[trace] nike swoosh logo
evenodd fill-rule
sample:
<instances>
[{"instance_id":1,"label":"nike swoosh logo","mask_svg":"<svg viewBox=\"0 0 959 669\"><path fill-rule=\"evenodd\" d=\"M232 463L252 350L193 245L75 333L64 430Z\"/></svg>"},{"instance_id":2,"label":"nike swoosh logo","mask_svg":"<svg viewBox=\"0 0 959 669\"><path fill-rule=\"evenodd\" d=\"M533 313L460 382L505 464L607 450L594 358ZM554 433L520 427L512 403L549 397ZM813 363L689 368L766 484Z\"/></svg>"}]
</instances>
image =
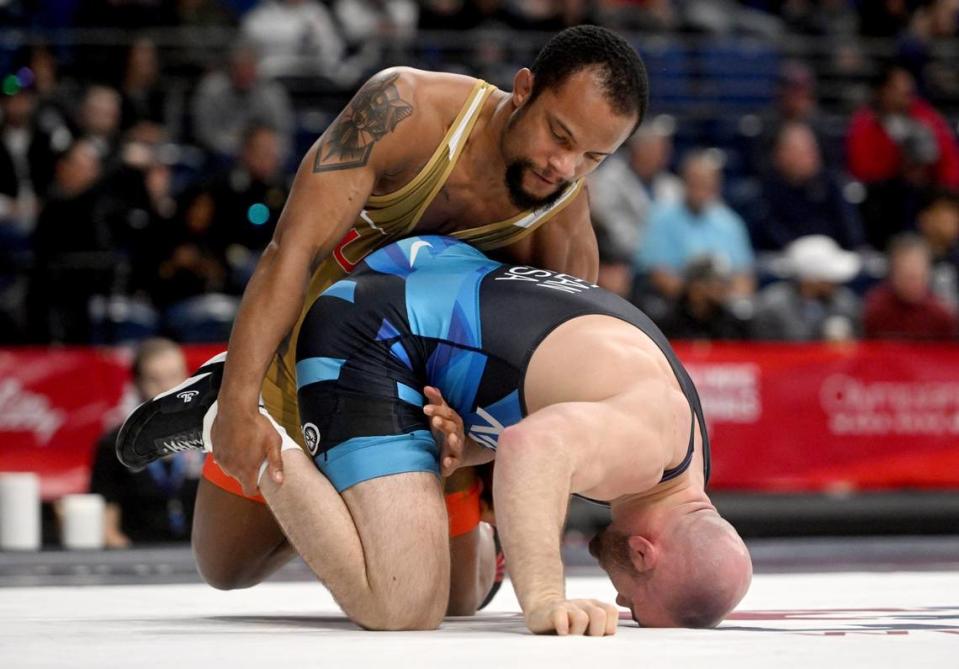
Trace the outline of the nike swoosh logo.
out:
<instances>
[{"instance_id":1,"label":"nike swoosh logo","mask_svg":"<svg viewBox=\"0 0 959 669\"><path fill-rule=\"evenodd\" d=\"M184 389L190 385L208 376L210 376L211 372L206 372L189 378L184 381L173 388L167 391L161 393L152 398L154 401L170 395L176 392Z\"/></svg>"},{"instance_id":2,"label":"nike swoosh logo","mask_svg":"<svg viewBox=\"0 0 959 669\"><path fill-rule=\"evenodd\" d=\"M412 243L411 247L410 262L410 267L412 268L415 262L415 260L420 249L425 246L433 248L432 247L431 243L424 241L420 240Z\"/></svg>"}]
</instances>

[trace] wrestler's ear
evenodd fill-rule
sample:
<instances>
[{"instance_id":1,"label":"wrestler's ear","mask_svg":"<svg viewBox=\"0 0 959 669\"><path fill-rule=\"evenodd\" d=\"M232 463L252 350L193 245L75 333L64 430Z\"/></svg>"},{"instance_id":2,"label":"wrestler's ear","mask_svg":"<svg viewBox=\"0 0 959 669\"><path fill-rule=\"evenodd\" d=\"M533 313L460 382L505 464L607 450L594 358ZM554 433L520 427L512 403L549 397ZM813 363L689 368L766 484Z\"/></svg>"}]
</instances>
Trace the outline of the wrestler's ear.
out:
<instances>
[{"instance_id":1,"label":"wrestler's ear","mask_svg":"<svg viewBox=\"0 0 959 669\"><path fill-rule=\"evenodd\" d=\"M628 538L629 553L631 562L637 572L642 573L648 572L655 567L659 555L657 547L645 537L638 535L633 535Z\"/></svg>"},{"instance_id":2,"label":"wrestler's ear","mask_svg":"<svg viewBox=\"0 0 959 669\"><path fill-rule=\"evenodd\" d=\"M528 68L523 68L518 71L514 77L512 100L514 107L519 108L528 100L532 91L534 75Z\"/></svg>"}]
</instances>

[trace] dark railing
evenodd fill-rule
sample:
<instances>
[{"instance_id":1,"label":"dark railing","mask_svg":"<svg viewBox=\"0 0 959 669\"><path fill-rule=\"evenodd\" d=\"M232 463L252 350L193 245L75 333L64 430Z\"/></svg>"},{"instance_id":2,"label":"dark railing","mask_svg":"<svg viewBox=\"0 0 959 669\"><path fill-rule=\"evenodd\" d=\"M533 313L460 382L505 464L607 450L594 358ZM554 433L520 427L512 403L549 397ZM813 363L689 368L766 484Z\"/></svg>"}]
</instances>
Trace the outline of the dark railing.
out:
<instances>
[{"instance_id":1,"label":"dark railing","mask_svg":"<svg viewBox=\"0 0 959 669\"><path fill-rule=\"evenodd\" d=\"M845 113L865 98L868 79L883 60L896 56L897 41L861 37L840 43L833 39L788 35L775 41L753 37L713 37L683 34L654 35L634 33L628 37L645 57L650 71L653 105L661 112L697 114L747 110L772 98L779 67L786 59L807 62L818 75L820 100L826 111ZM454 69L483 75L500 74L497 85L508 86L507 74L512 68L530 64L536 52L551 35L547 33L482 30L468 33L439 31L420 32L408 40L382 42L381 65L405 64L430 69ZM23 45L46 44L67 61L80 49L118 49L142 34L148 34L160 49L161 60L171 73L190 71L222 62L237 36L237 30L222 27L159 28L137 33L116 28L39 31L0 28L0 61ZM926 94L947 113L959 113L959 75L954 71L959 58L959 40L938 40L927 45L928 60L923 69L938 75L928 79ZM295 93L310 94L310 79L290 81Z\"/></svg>"}]
</instances>

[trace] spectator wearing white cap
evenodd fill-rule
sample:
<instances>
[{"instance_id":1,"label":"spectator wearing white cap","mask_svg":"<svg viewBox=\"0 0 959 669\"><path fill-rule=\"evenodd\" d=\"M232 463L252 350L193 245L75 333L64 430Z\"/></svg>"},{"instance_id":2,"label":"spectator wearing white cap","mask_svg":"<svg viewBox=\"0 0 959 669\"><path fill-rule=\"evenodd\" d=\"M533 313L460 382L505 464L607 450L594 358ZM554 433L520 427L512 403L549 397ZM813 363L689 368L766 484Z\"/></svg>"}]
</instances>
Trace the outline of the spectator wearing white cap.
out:
<instances>
[{"instance_id":1,"label":"spectator wearing white cap","mask_svg":"<svg viewBox=\"0 0 959 669\"><path fill-rule=\"evenodd\" d=\"M859 298L844 285L858 274L861 266L860 258L855 253L844 251L832 238L822 235L810 235L795 240L785 250L783 271L788 279L770 285L757 294L751 330L754 339L801 341L832 340L847 340L858 336L861 305Z\"/></svg>"}]
</instances>

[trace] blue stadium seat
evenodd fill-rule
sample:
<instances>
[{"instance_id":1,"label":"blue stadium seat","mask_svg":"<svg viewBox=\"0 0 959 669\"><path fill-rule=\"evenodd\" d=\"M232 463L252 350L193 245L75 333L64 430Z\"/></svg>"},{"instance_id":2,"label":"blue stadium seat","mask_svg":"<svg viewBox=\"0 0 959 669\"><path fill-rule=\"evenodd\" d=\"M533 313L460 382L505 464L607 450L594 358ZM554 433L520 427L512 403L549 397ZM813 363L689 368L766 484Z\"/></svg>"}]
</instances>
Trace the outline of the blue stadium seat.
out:
<instances>
[{"instance_id":1,"label":"blue stadium seat","mask_svg":"<svg viewBox=\"0 0 959 669\"><path fill-rule=\"evenodd\" d=\"M183 343L224 342L228 339L234 318L239 305L239 298L221 294L208 294L191 298L175 304L166 311L164 321L164 328L174 339Z\"/></svg>"},{"instance_id":2,"label":"blue stadium seat","mask_svg":"<svg viewBox=\"0 0 959 669\"><path fill-rule=\"evenodd\" d=\"M100 295L91 298L89 308L91 328L91 343L99 345L132 343L156 335L159 328L159 314L151 305L141 300L124 296L115 296L107 297Z\"/></svg>"},{"instance_id":3,"label":"blue stadium seat","mask_svg":"<svg viewBox=\"0 0 959 669\"><path fill-rule=\"evenodd\" d=\"M640 53L646 66L650 84L651 106L654 110L676 110L692 105L697 99L692 81L689 56L684 45L676 41L658 38L643 38L634 41L634 45Z\"/></svg>"},{"instance_id":4,"label":"blue stadium seat","mask_svg":"<svg viewBox=\"0 0 959 669\"><path fill-rule=\"evenodd\" d=\"M780 66L780 56L775 46L761 41L739 39L735 40L716 40L704 44L698 52L698 61L703 84L702 91L703 95L721 108L731 110L757 109L767 105L773 100Z\"/></svg>"}]
</instances>

